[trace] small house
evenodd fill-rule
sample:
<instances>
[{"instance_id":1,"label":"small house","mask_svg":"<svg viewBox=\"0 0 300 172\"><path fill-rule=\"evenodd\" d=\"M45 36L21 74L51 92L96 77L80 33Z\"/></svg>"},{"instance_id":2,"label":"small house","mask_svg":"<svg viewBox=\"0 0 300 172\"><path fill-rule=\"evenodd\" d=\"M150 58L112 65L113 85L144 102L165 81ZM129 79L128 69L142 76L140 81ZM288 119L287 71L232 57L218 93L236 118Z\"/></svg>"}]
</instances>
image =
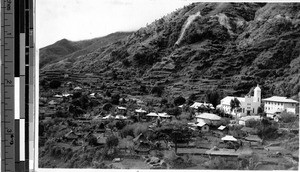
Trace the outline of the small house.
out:
<instances>
[{"instance_id":1,"label":"small house","mask_svg":"<svg viewBox=\"0 0 300 172\"><path fill-rule=\"evenodd\" d=\"M135 142L134 150L138 153L143 153L148 154L151 149L151 145L149 141L143 133L139 134L136 138L133 139L134 144Z\"/></svg>"},{"instance_id":2,"label":"small house","mask_svg":"<svg viewBox=\"0 0 300 172\"><path fill-rule=\"evenodd\" d=\"M260 136L255 135L250 135L248 136L244 139L250 143L250 146L258 146L262 145L262 139L258 137Z\"/></svg>"},{"instance_id":3,"label":"small house","mask_svg":"<svg viewBox=\"0 0 300 172\"><path fill-rule=\"evenodd\" d=\"M199 122L203 120L209 125L218 125L218 124L221 119L221 117L215 114L209 113L200 113L202 114L198 114L196 115L197 121L198 122L199 120Z\"/></svg>"},{"instance_id":4,"label":"small house","mask_svg":"<svg viewBox=\"0 0 300 172\"><path fill-rule=\"evenodd\" d=\"M76 91L82 91L82 88L78 86L73 89Z\"/></svg>"},{"instance_id":5,"label":"small house","mask_svg":"<svg viewBox=\"0 0 300 172\"><path fill-rule=\"evenodd\" d=\"M93 137L94 135L97 139L97 143L100 147L100 145L105 145L106 143L107 137L102 133L100 134L96 133L98 134L93 134Z\"/></svg>"},{"instance_id":6,"label":"small house","mask_svg":"<svg viewBox=\"0 0 300 172\"><path fill-rule=\"evenodd\" d=\"M207 123L203 120L202 119L198 119L196 125L198 129L202 132L208 132L209 131L209 127Z\"/></svg>"}]
</instances>

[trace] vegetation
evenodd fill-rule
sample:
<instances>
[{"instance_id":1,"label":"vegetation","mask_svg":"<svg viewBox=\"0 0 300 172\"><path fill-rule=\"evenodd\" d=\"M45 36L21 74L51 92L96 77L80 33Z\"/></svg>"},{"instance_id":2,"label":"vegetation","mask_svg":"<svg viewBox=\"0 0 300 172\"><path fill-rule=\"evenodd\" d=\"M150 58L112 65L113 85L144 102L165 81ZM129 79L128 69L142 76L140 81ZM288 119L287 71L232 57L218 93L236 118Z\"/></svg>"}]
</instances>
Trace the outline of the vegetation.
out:
<instances>
[{"instance_id":1,"label":"vegetation","mask_svg":"<svg viewBox=\"0 0 300 172\"><path fill-rule=\"evenodd\" d=\"M232 112L233 110L237 113L238 108L242 105L241 104L239 100L235 97L234 99L231 99L230 104L230 108Z\"/></svg>"},{"instance_id":2,"label":"vegetation","mask_svg":"<svg viewBox=\"0 0 300 172\"><path fill-rule=\"evenodd\" d=\"M216 90L210 90L206 95L206 97L207 101L211 103L214 107L215 109L218 104L219 104L220 100L220 93Z\"/></svg>"},{"instance_id":3,"label":"vegetation","mask_svg":"<svg viewBox=\"0 0 300 172\"><path fill-rule=\"evenodd\" d=\"M52 89L56 89L60 87L61 86L61 82L57 80L54 80L49 83L49 87Z\"/></svg>"},{"instance_id":4,"label":"vegetation","mask_svg":"<svg viewBox=\"0 0 300 172\"><path fill-rule=\"evenodd\" d=\"M195 162L192 156L180 156L175 154L190 149L195 144L199 147L218 146L221 135L228 134L239 139L247 135L240 129L244 126L230 123L232 116L219 109L213 110L204 106L196 110L188 107L195 102L210 102L215 108L224 95L240 96L247 94L250 88L257 84L262 86L262 97L273 95L287 96L296 99L300 88L298 82L299 64L299 21L293 16L299 16L299 4L217 3L193 3L162 18L133 33L116 33L104 38L75 42L63 40L40 50L41 68L39 146L40 166L51 168L116 168L110 163L114 158L131 159L130 165L133 158L141 159L140 150L160 161L156 164L152 164L153 168L162 168L166 162L170 168L186 168L191 165L204 166L210 169L257 169L251 158L245 158L231 164L224 158L208 159L204 158ZM268 118L260 106L259 113L261 120L248 120L245 126L254 128L265 143L277 141L285 148L294 151L299 149L296 130L299 126L298 118L285 112L280 115L279 124ZM203 132L187 123L195 123L196 112L210 112L221 116L222 120L210 126L210 131ZM137 115L135 110L139 108L151 112L167 112L172 118L149 118L142 114ZM180 42L175 45L187 20L196 11L201 11L201 16L197 17L186 30ZM237 112L241 105L236 97L230 102L231 110ZM281 161L275 169L285 169L289 167ZM71 93L73 96L54 97L55 94ZM216 128L220 125L227 126L228 130L220 131ZM142 142L135 142L137 136L146 136ZM121 112L116 106L125 106L127 110ZM124 115L126 119L113 119L120 115ZM57 103L50 106L47 104L53 100ZM79 91L73 90L77 86L83 89ZM262 149L258 149L257 153L266 152ZM263 153L260 160L264 162Z\"/></svg>"}]
</instances>

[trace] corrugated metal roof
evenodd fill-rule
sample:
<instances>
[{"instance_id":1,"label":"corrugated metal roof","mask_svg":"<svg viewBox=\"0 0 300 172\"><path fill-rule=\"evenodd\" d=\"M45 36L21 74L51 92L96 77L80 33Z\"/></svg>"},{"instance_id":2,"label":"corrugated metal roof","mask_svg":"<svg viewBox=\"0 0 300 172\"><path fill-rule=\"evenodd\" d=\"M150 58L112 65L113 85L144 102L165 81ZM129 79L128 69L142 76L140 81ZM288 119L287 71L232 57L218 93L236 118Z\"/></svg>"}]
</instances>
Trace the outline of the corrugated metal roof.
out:
<instances>
[{"instance_id":1,"label":"corrugated metal roof","mask_svg":"<svg viewBox=\"0 0 300 172\"><path fill-rule=\"evenodd\" d=\"M196 118L208 119L211 120L220 120L221 118L221 117L215 114L209 113L203 113L201 114L196 116Z\"/></svg>"},{"instance_id":2,"label":"corrugated metal roof","mask_svg":"<svg viewBox=\"0 0 300 172\"><path fill-rule=\"evenodd\" d=\"M264 101L280 102L287 103L297 103L299 102L292 99L288 99L287 97L275 96L273 96L265 99L261 99Z\"/></svg>"}]
</instances>

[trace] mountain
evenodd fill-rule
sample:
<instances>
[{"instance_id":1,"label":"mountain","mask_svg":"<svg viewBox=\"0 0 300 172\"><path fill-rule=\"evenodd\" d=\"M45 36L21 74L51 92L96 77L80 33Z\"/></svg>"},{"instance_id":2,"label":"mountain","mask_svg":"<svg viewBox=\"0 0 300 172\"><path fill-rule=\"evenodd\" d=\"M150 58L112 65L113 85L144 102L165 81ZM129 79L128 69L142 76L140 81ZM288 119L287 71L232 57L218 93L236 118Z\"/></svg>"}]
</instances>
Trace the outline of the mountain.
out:
<instances>
[{"instance_id":1,"label":"mountain","mask_svg":"<svg viewBox=\"0 0 300 172\"><path fill-rule=\"evenodd\" d=\"M44 61L42 70L66 69L76 73L95 73L101 76L108 76L114 73L118 78L128 79L135 82L135 87L144 85L149 89L155 85L163 85L165 95L175 96L180 95L187 97L192 94L197 93L199 97L203 97L208 90L216 89L222 91L226 95L246 95L250 89L258 84L261 85L263 97L274 95L278 95L296 98L300 88L300 3L193 3L169 14L160 19L117 41L97 46L88 50L82 50L85 46L64 40L58 42L41 50L41 59L51 59L49 54L55 59L55 63ZM59 54L54 53L53 49L57 49Z\"/></svg>"},{"instance_id":2,"label":"mountain","mask_svg":"<svg viewBox=\"0 0 300 172\"><path fill-rule=\"evenodd\" d=\"M117 41L133 33L131 32L116 32L103 37L91 39L92 40L88 40L73 42L66 39L63 39L54 43L54 44L48 46L40 49L40 69L41 67L42 71L44 66L49 64L54 63L67 58L75 58L81 55L85 54L90 53L96 50L100 47L105 46L109 44Z\"/></svg>"}]
</instances>

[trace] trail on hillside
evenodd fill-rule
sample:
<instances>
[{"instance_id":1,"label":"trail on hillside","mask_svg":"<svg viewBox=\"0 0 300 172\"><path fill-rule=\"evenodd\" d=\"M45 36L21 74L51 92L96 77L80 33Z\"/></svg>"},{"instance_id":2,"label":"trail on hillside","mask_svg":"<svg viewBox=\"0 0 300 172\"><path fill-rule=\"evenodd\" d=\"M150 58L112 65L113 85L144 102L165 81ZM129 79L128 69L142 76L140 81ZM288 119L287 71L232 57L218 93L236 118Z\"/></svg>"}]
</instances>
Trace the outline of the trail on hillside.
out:
<instances>
[{"instance_id":1,"label":"trail on hillside","mask_svg":"<svg viewBox=\"0 0 300 172\"><path fill-rule=\"evenodd\" d=\"M180 36L176 42L175 45L179 45L182 39L185 34L186 30L190 25L197 17L201 17L201 16L200 12L195 13L197 14L190 15L185 23L182 28Z\"/></svg>"}]
</instances>

